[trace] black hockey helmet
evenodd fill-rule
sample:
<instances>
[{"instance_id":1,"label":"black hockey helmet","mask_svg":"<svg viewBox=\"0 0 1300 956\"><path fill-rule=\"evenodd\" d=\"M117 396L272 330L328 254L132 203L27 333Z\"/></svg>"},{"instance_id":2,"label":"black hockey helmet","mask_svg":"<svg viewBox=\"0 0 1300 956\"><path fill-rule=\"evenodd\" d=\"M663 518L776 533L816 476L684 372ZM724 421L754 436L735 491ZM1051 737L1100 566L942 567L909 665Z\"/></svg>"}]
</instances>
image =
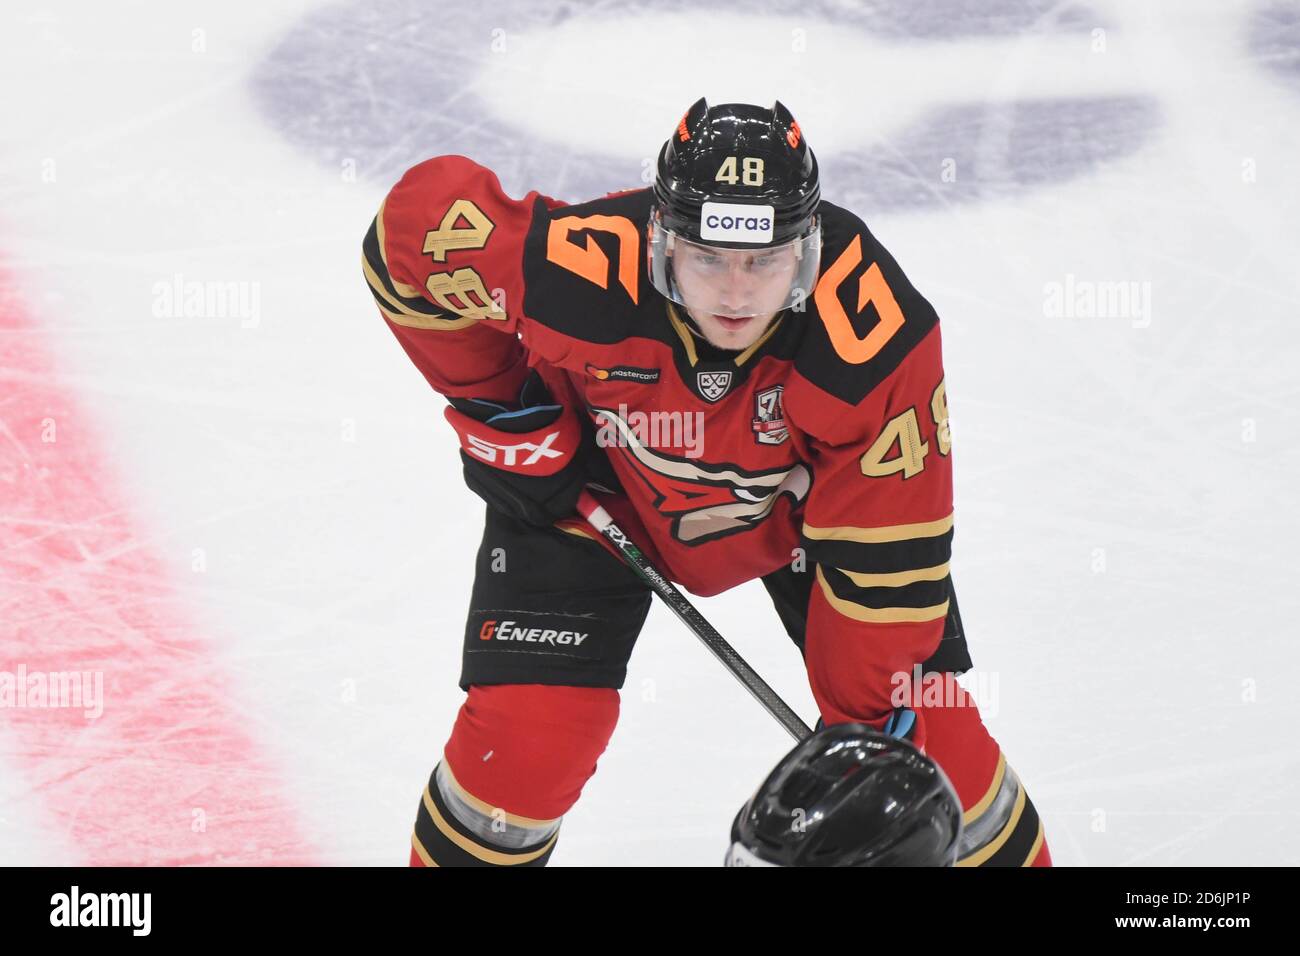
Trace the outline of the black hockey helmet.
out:
<instances>
[{"instance_id":1,"label":"black hockey helmet","mask_svg":"<svg viewBox=\"0 0 1300 956\"><path fill-rule=\"evenodd\" d=\"M702 97L689 108L659 152L647 232L651 279L657 290L677 303L687 304L675 279L673 257L681 243L714 265L745 260L745 267L758 256L761 267L779 269L788 293L764 304L776 310L800 303L811 294L820 261L819 167L796 120L778 99L771 108L737 102L710 107Z\"/></svg>"},{"instance_id":2,"label":"black hockey helmet","mask_svg":"<svg viewBox=\"0 0 1300 956\"><path fill-rule=\"evenodd\" d=\"M963 814L960 801L942 769L908 741L884 734L865 724L844 723L818 731L797 745L779 764L740 811L732 827L727 866L949 866L955 863L961 838Z\"/></svg>"},{"instance_id":3,"label":"black hockey helmet","mask_svg":"<svg viewBox=\"0 0 1300 956\"><path fill-rule=\"evenodd\" d=\"M690 107L660 151L653 191L655 204L662 213L665 228L692 241L727 247L751 248L755 245L777 245L810 233L820 196L818 164L792 114L778 99L770 109L750 104L723 104L710 108L703 97ZM702 206L707 202L771 207L772 220L768 235L760 239L739 230L729 237L721 224L702 224Z\"/></svg>"}]
</instances>

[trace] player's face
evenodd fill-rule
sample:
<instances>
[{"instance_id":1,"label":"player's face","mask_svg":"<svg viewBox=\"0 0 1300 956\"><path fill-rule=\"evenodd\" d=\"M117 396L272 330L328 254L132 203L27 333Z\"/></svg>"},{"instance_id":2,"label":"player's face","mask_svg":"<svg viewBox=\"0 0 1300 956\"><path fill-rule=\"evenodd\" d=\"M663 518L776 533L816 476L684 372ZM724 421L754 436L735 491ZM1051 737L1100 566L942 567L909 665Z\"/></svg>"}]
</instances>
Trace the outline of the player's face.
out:
<instances>
[{"instance_id":1,"label":"player's face","mask_svg":"<svg viewBox=\"0 0 1300 956\"><path fill-rule=\"evenodd\" d=\"M679 240L673 254L673 271L685 305L707 340L721 349L744 350L759 339L785 304L797 271L798 262L793 245L753 250L723 249L693 244Z\"/></svg>"}]
</instances>

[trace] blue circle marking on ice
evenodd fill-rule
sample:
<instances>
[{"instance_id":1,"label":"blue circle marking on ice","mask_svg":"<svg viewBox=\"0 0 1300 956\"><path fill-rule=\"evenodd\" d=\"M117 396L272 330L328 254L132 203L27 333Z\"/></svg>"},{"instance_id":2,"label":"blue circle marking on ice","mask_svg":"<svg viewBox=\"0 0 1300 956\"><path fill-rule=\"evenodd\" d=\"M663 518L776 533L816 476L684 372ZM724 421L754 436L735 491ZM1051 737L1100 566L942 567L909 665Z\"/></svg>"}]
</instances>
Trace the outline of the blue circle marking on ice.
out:
<instances>
[{"instance_id":1,"label":"blue circle marking on ice","mask_svg":"<svg viewBox=\"0 0 1300 956\"><path fill-rule=\"evenodd\" d=\"M1274 0L1257 8L1252 12L1248 33L1250 50L1261 66L1271 72L1293 90L1300 93L1300 5L1293 0Z\"/></svg>"},{"instance_id":2,"label":"blue circle marking on ice","mask_svg":"<svg viewBox=\"0 0 1300 956\"><path fill-rule=\"evenodd\" d=\"M664 108L660 92L649 115L643 88L665 83L644 32L658 17L717 16L738 2L685 0L568 2L559 6L501 2L492 8L432 6L419 0L340 3L308 14L284 35L253 75L253 93L271 125L313 158L332 167L354 162L359 176L387 185L417 161L444 153L462 153L495 170L508 194L521 195L533 188L570 202L648 183L647 162L677 116L699 93L691 91ZM1002 42L1013 45L1029 34L1085 50L1099 17L1081 5L1051 0L957 0L928 4L899 0L869 0L850 10L834 0L769 0L760 8L745 3L746 22L772 20L770 34L787 43L791 24L834 26L816 35L841 53L858 36L865 46L858 59L840 55L831 84L810 80L804 68L790 70L790 86L811 104L823 95L838 98L834 111L868 129L874 104L905 96L925 78L945 80L944 98L920 99L880 143L854 146L816 146L827 198L865 214L888 209L922 208L1012 195L1031 187L1067 181L1139 149L1161 124L1157 100L1139 91L1077 89L1043 98L982 98L963 89L959 57L951 62L943 52ZM529 67L572 78L572 87L585 93L559 97L552 135L542 135L527 86L520 88L514 119L499 93L520 60L505 52L512 36L533 43ZM605 97L625 87L628 112L657 119L653 141L639 150L608 147L613 116L569 116L592 86ZM604 44L624 42L627 50L602 48L590 60L546 60L545 43L562 33L569 44L585 30ZM884 88L865 80L870 51L884 51L901 65ZM709 87L720 73L701 67L699 83ZM672 74L683 90L692 89L690 78ZM627 64L624 73L607 76L612 64ZM799 101L779 94L799 117ZM959 172L948 181L940 176L945 165ZM826 130L820 141L831 142L839 130ZM521 85L536 74L521 70Z\"/></svg>"}]
</instances>

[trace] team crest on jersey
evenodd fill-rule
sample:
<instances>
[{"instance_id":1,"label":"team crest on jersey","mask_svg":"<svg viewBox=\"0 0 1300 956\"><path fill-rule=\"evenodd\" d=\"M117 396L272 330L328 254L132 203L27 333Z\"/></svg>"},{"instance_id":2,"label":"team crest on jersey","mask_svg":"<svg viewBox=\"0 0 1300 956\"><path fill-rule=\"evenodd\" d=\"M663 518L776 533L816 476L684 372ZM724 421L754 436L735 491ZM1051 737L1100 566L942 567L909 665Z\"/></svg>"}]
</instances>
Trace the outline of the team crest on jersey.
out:
<instances>
[{"instance_id":1,"label":"team crest on jersey","mask_svg":"<svg viewBox=\"0 0 1300 956\"><path fill-rule=\"evenodd\" d=\"M722 398L728 391L732 382L732 373L729 369L719 371L697 371L697 387L701 395L710 402L715 402Z\"/></svg>"},{"instance_id":2,"label":"team crest on jersey","mask_svg":"<svg viewBox=\"0 0 1300 956\"><path fill-rule=\"evenodd\" d=\"M592 407L590 411L599 428L614 428L618 434L617 446L640 476L656 492L655 509L673 519L672 534L678 540L690 546L751 529L768 517L781 495L789 495L793 508L805 501L811 484L811 474L803 463L750 472L730 463L712 463L669 454L648 447L624 418L616 411Z\"/></svg>"},{"instance_id":3,"label":"team crest on jersey","mask_svg":"<svg viewBox=\"0 0 1300 956\"><path fill-rule=\"evenodd\" d=\"M784 422L782 401L783 385L777 385L757 393L755 397L755 416L751 422L755 439L759 444L782 444L788 437L788 431Z\"/></svg>"}]
</instances>

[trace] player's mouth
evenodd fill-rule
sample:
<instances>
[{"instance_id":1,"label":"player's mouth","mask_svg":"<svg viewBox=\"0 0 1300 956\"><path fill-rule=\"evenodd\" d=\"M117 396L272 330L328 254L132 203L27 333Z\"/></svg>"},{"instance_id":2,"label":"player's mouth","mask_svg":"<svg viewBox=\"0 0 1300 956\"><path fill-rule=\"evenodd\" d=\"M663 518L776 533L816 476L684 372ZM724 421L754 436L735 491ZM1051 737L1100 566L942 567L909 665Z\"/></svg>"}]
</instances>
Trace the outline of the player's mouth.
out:
<instances>
[{"instance_id":1,"label":"player's mouth","mask_svg":"<svg viewBox=\"0 0 1300 956\"><path fill-rule=\"evenodd\" d=\"M731 331L736 331L745 327L754 317L735 318L713 313L712 318L721 325L724 330Z\"/></svg>"}]
</instances>

